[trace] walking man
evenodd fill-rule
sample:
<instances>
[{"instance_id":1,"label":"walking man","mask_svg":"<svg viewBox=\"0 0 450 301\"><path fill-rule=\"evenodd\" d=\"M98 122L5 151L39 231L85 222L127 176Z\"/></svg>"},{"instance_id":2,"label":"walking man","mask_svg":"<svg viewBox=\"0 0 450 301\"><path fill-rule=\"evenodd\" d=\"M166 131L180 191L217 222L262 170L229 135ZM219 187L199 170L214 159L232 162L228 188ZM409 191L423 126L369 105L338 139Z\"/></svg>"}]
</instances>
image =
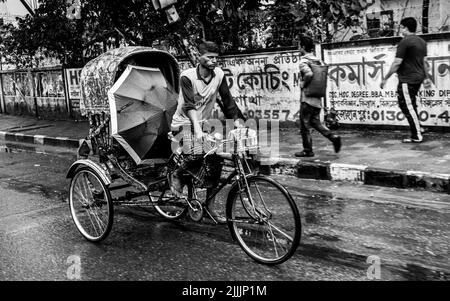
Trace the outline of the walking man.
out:
<instances>
[{"instance_id":1,"label":"walking man","mask_svg":"<svg viewBox=\"0 0 450 301\"><path fill-rule=\"evenodd\" d=\"M335 152L338 153L341 147L341 137L333 134L320 120L320 112L322 108L322 101L320 97L316 97L306 96L305 89L313 78L313 72L309 64L321 64L321 62L314 54L314 44L311 38L302 36L300 39L300 52L302 56L300 62L300 71L302 80L300 85L301 89L301 97L300 118L301 130L300 128L303 146L303 151L294 153L296 157L313 157L314 155L310 130L313 128L330 140L333 144Z\"/></svg>"},{"instance_id":2,"label":"walking man","mask_svg":"<svg viewBox=\"0 0 450 301\"><path fill-rule=\"evenodd\" d=\"M423 81L425 86L430 86L430 81L428 78L428 65L426 61L427 51L427 46L425 41L416 35L417 23L414 18L410 17L401 20L400 25L400 29L401 33L404 37L397 46L396 55L395 59L385 77L382 81L380 87L384 88L387 80L395 73L397 73L399 82L397 87L398 99L398 103L401 110L405 116L409 124L411 132L411 137L403 139L402 143L419 143L423 141L422 133L417 108L416 97Z\"/></svg>"}]
</instances>

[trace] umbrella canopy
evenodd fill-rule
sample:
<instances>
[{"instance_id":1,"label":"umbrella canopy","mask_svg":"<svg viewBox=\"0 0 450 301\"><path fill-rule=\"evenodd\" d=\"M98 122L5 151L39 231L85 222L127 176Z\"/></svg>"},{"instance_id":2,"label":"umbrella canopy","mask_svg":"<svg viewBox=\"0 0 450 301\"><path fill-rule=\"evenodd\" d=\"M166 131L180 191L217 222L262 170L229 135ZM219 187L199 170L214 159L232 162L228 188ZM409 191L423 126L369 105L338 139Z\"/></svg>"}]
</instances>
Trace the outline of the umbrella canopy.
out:
<instances>
[{"instance_id":1,"label":"umbrella canopy","mask_svg":"<svg viewBox=\"0 0 450 301\"><path fill-rule=\"evenodd\" d=\"M113 86L108 92L109 103L111 118L111 134L124 148L139 165L151 153L156 140L161 136L166 136L169 131L172 118L177 106L178 95L166 81L163 75L159 69L153 68L141 67L129 65Z\"/></svg>"}]
</instances>

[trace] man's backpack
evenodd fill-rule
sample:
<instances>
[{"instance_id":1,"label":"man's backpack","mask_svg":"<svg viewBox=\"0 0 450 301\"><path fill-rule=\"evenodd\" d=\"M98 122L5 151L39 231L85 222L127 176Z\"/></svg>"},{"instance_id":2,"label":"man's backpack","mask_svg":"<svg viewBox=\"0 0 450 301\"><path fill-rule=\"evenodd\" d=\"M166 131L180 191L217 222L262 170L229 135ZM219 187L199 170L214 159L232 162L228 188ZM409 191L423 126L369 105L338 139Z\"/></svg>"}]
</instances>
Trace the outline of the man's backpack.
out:
<instances>
[{"instance_id":1,"label":"man's backpack","mask_svg":"<svg viewBox=\"0 0 450 301\"><path fill-rule=\"evenodd\" d=\"M305 88L305 96L310 97L318 97L318 98L327 96L326 95L327 82L327 78L328 70L329 66L324 64L317 64L317 61L308 60L308 65L311 69L313 73L313 77L310 81Z\"/></svg>"}]
</instances>

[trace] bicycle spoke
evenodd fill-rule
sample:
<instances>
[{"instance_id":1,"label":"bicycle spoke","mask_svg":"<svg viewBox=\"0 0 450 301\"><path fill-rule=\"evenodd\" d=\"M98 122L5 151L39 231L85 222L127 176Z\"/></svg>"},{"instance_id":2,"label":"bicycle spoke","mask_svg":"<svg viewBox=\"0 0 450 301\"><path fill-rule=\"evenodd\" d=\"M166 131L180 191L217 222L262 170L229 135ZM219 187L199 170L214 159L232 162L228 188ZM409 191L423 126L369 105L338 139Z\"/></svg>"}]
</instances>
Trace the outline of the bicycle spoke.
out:
<instances>
[{"instance_id":1,"label":"bicycle spoke","mask_svg":"<svg viewBox=\"0 0 450 301\"><path fill-rule=\"evenodd\" d=\"M282 235L290 241L292 242L293 240L292 236L290 236L287 234L282 230L271 223L269 222L267 222L269 226L269 227L273 228Z\"/></svg>"},{"instance_id":2,"label":"bicycle spoke","mask_svg":"<svg viewBox=\"0 0 450 301\"><path fill-rule=\"evenodd\" d=\"M99 234L97 230L96 226L91 213L89 209L87 212L87 215L91 223L91 225L96 235L98 236Z\"/></svg>"},{"instance_id":3,"label":"bicycle spoke","mask_svg":"<svg viewBox=\"0 0 450 301\"><path fill-rule=\"evenodd\" d=\"M99 226L100 230L103 230L105 227L105 225L100 217L99 218L98 210L94 209L93 208L92 213L93 215L98 226Z\"/></svg>"}]
</instances>

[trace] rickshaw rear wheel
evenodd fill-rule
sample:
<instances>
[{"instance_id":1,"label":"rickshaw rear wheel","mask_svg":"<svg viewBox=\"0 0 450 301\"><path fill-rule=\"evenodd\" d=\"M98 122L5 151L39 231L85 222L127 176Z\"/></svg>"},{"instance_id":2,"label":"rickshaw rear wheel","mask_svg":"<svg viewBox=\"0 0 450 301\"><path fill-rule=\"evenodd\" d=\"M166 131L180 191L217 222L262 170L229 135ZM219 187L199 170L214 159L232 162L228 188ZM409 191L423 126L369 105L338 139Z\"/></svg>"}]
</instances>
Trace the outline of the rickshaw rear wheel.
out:
<instances>
[{"instance_id":1,"label":"rickshaw rear wheel","mask_svg":"<svg viewBox=\"0 0 450 301\"><path fill-rule=\"evenodd\" d=\"M72 218L78 230L88 241L95 242L100 242L108 236L112 228L114 211L111 194L105 183L95 170L89 167L81 167L76 171L74 176L71 181L69 191L69 205Z\"/></svg>"}]
</instances>

